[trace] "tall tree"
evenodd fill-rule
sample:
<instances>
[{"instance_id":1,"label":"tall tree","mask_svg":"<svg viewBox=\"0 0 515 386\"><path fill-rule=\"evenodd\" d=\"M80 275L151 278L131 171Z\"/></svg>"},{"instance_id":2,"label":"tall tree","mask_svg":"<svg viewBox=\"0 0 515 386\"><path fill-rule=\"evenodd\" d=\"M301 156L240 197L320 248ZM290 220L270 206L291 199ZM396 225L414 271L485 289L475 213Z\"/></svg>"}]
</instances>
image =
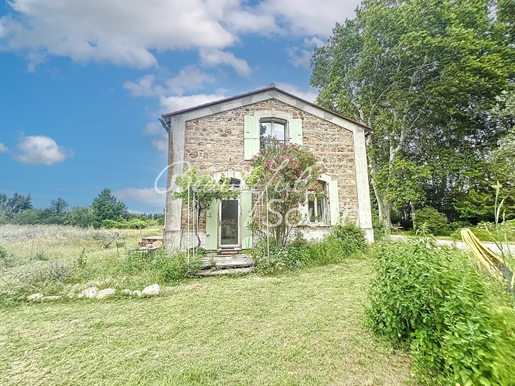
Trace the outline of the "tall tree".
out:
<instances>
[{"instance_id":1,"label":"tall tree","mask_svg":"<svg viewBox=\"0 0 515 386\"><path fill-rule=\"evenodd\" d=\"M5 205L7 213L11 214L15 214L21 212L25 210L33 209L32 203L32 199L30 195L25 196L16 192L12 197L8 198Z\"/></svg>"},{"instance_id":2,"label":"tall tree","mask_svg":"<svg viewBox=\"0 0 515 386\"><path fill-rule=\"evenodd\" d=\"M374 130L367 143L371 184L382 220L389 224L392 205L401 205L392 198L404 196L413 202L423 202L433 185L445 184L445 190L453 183L460 183L459 178L465 161L473 164L482 158L486 148L495 141L497 127L488 111L492 106L494 99L514 75L513 51L505 41L506 28L501 28L504 22L497 14L501 7L491 7L491 2L486 0L365 0L356 13L356 18L337 25L327 45L316 50L312 59L313 73L310 83L320 90L318 103L371 126ZM415 184L398 184L399 168L407 168Z\"/></svg>"},{"instance_id":3,"label":"tall tree","mask_svg":"<svg viewBox=\"0 0 515 386\"><path fill-rule=\"evenodd\" d=\"M101 192L93 201L91 207L93 214L94 222L95 226L101 226L102 220L119 220L123 218L126 218L128 214L126 205L120 201L112 194L110 189L105 188Z\"/></svg>"}]
</instances>

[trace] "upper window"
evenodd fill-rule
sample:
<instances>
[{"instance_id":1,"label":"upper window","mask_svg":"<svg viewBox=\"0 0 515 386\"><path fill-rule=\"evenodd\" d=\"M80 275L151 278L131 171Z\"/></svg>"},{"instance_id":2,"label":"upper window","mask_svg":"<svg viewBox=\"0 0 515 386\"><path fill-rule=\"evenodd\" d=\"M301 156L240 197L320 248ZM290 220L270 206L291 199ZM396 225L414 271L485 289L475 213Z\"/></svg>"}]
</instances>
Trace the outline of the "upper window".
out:
<instances>
[{"instance_id":1,"label":"upper window","mask_svg":"<svg viewBox=\"0 0 515 386\"><path fill-rule=\"evenodd\" d=\"M287 129L286 121L278 119L273 119L268 118L260 120L260 148L266 147L266 143L267 139L274 138L281 143L286 143L287 138L286 127Z\"/></svg>"}]
</instances>

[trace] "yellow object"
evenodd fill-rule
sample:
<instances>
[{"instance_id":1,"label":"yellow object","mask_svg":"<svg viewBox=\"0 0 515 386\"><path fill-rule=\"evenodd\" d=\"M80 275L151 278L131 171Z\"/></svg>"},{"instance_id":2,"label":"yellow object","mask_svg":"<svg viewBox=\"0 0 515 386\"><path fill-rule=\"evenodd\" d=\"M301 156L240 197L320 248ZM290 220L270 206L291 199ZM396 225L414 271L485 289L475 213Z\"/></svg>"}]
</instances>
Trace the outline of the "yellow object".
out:
<instances>
[{"instance_id":1,"label":"yellow object","mask_svg":"<svg viewBox=\"0 0 515 386\"><path fill-rule=\"evenodd\" d=\"M504 277L500 265L504 264L503 259L481 243L481 241L472 233L470 229L461 229L461 236L464 242L471 250L476 259L479 270L486 270L491 276L495 277L504 283Z\"/></svg>"}]
</instances>

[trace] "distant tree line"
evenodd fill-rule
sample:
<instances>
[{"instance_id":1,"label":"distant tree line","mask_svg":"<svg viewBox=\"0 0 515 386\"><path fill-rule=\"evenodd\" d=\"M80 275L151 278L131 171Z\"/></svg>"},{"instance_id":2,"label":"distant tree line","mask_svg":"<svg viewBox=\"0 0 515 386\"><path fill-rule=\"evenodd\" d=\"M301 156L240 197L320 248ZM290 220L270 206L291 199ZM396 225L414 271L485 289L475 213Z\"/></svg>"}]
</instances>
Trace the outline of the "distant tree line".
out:
<instances>
[{"instance_id":1,"label":"distant tree line","mask_svg":"<svg viewBox=\"0 0 515 386\"><path fill-rule=\"evenodd\" d=\"M164 225L164 213L152 214L139 214L129 213L126 205L112 194L111 190L106 188L95 198L90 206L82 206L70 208L68 202L61 197L50 201L50 206L43 208L33 207L31 194L26 195L15 193L10 197L0 192L0 224L18 224L22 225L45 224L56 224L83 227L134 228L142 228L152 225Z\"/></svg>"}]
</instances>

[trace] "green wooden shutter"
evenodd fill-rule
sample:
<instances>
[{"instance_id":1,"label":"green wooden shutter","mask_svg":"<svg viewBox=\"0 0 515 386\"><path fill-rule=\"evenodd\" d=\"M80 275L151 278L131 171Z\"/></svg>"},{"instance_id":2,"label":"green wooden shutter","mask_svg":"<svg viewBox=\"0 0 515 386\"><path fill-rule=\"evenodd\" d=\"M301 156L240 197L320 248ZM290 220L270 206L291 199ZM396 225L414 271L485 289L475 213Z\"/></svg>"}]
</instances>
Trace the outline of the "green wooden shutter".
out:
<instances>
[{"instance_id":1,"label":"green wooden shutter","mask_svg":"<svg viewBox=\"0 0 515 386\"><path fill-rule=\"evenodd\" d=\"M219 200L214 200L206 211L206 237L205 248L208 250L216 250L218 247L218 227L219 223L218 219L219 215Z\"/></svg>"},{"instance_id":2,"label":"green wooden shutter","mask_svg":"<svg viewBox=\"0 0 515 386\"><path fill-rule=\"evenodd\" d=\"M251 230L245 225L246 223L250 224L251 220L250 216L252 216L252 193L248 190L243 190L241 193L240 204L241 202L241 233L242 249L248 249L252 248L253 239L252 238L253 235Z\"/></svg>"},{"instance_id":3,"label":"green wooden shutter","mask_svg":"<svg viewBox=\"0 0 515 386\"><path fill-rule=\"evenodd\" d=\"M336 225L340 223L339 208L339 203L338 188L337 181L329 181L329 199L330 217L330 221L331 225Z\"/></svg>"},{"instance_id":4,"label":"green wooden shutter","mask_svg":"<svg viewBox=\"0 0 515 386\"><path fill-rule=\"evenodd\" d=\"M290 142L301 146L303 145L302 124L302 119L291 119L289 122L289 132Z\"/></svg>"},{"instance_id":5,"label":"green wooden shutter","mask_svg":"<svg viewBox=\"0 0 515 386\"><path fill-rule=\"evenodd\" d=\"M260 147L260 126L258 117L246 115L244 118L244 159L249 160L259 153Z\"/></svg>"}]
</instances>

